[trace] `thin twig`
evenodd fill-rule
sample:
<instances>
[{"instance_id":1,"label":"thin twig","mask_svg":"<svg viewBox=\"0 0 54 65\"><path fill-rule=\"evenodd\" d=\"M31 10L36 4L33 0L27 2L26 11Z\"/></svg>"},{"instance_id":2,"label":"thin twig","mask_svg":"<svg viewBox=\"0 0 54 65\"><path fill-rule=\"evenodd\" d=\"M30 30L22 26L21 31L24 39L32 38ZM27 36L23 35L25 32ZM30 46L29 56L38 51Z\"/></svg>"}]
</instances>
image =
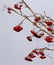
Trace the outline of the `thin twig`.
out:
<instances>
[{"instance_id":1,"label":"thin twig","mask_svg":"<svg viewBox=\"0 0 54 65\"><path fill-rule=\"evenodd\" d=\"M35 18L36 17L37 17L33 11L27 4L24 0L22 0L22 1L30 11L31 11Z\"/></svg>"},{"instance_id":2,"label":"thin twig","mask_svg":"<svg viewBox=\"0 0 54 65\"><path fill-rule=\"evenodd\" d=\"M54 49L50 49L50 48L45 47L43 48L36 48L36 50L47 50L54 51Z\"/></svg>"}]
</instances>

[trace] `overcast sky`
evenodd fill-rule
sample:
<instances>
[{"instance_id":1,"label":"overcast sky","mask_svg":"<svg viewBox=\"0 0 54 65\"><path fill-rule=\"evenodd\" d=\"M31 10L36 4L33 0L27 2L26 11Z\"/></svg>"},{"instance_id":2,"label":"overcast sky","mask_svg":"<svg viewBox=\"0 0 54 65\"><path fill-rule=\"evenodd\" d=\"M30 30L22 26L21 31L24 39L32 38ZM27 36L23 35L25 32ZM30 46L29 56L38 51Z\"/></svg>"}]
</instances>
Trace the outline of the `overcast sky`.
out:
<instances>
[{"instance_id":1,"label":"overcast sky","mask_svg":"<svg viewBox=\"0 0 54 65\"><path fill-rule=\"evenodd\" d=\"M31 24L27 21L25 20L24 24L22 25L24 29L24 30L19 33L13 31L13 27L19 23L21 19L21 17L20 17L16 14L13 12L12 14L8 14L6 10L3 10L2 6L5 5L12 7L13 7L13 4L18 2L19 1L21 0L0 0L0 65L54 65L54 59L50 59L48 56L46 59L42 60L38 58L33 59L33 62L26 62L24 59L24 57L28 55L29 51L30 52L37 47L46 47L47 46L48 48L47 42L44 41L44 39L37 40L35 37L32 42L27 41L26 36L29 35L30 35L29 30L33 28L32 25L33 24ZM26 1L33 10L35 12L40 13L44 13L42 12L46 11L46 14L53 18L54 18L54 0L26 0ZM51 52L51 53L47 51L44 53L48 54L48 53L52 54L53 57L54 53L54 52ZM51 48L53 48L53 46L48 46ZM27 12L25 11L25 13L29 13Z\"/></svg>"}]
</instances>

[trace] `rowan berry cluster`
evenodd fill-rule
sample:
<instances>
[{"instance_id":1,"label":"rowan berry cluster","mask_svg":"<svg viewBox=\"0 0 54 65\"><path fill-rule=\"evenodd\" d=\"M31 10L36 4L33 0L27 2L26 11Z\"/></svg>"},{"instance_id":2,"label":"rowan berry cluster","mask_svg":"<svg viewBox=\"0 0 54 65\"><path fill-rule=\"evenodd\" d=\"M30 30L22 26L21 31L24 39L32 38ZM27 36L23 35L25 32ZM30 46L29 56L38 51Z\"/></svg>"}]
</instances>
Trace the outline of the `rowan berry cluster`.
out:
<instances>
[{"instance_id":1,"label":"rowan berry cluster","mask_svg":"<svg viewBox=\"0 0 54 65\"><path fill-rule=\"evenodd\" d=\"M39 39L43 37L43 39L48 43L51 43L54 42L54 20L51 18L49 16L45 15L45 12L44 12L44 15L39 13L34 13L33 11L24 0L21 0L21 2L18 3L16 3L13 5L13 8L10 7L7 7L7 12L10 14L12 13L12 11L23 17L24 19L17 25L13 27L13 29L15 32L19 32L22 31L23 29L22 25L25 20L25 19L32 23L34 27L34 29L31 29L30 32L32 34L26 37L26 39L31 42L32 41L32 37L34 37ZM43 59L47 57L45 56L44 51L45 49L42 49L42 50L39 49L39 50L35 49L34 50L33 49L31 53L28 54L28 56L25 57L25 60L27 60L27 61L32 61L33 58L35 58L36 56L39 56L39 58ZM28 15L25 14L25 13L23 13L22 9L23 9L23 6L25 6L26 9L29 9L32 14L28 16ZM33 17L33 21L29 17ZM47 48L46 50L52 50ZM37 31L36 29L38 29ZM17 10L17 11L16 11ZM36 31L35 31L36 30Z\"/></svg>"},{"instance_id":2,"label":"rowan berry cluster","mask_svg":"<svg viewBox=\"0 0 54 65\"><path fill-rule=\"evenodd\" d=\"M28 54L29 55L25 57L25 60L28 61L34 61L32 59L36 57L36 56L40 56L38 57L42 59L46 58L45 53L44 55L44 50L38 50L34 49L33 51L32 49L32 52Z\"/></svg>"}]
</instances>

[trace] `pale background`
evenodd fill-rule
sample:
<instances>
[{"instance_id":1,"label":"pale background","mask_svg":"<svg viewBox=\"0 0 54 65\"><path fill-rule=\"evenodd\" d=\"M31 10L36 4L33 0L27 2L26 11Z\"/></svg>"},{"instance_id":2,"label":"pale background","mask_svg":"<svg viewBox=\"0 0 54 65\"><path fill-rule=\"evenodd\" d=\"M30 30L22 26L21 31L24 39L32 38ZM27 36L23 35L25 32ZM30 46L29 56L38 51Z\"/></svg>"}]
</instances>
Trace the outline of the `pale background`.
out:
<instances>
[{"instance_id":1,"label":"pale background","mask_svg":"<svg viewBox=\"0 0 54 65\"><path fill-rule=\"evenodd\" d=\"M38 40L35 38L34 37L32 42L27 41L26 38L27 35L30 35L29 30L32 29L32 24L30 25L31 24L27 21L25 21L25 23L23 25L24 30L19 33L13 31L13 27L18 24L21 18L21 16L20 18L17 14L13 13L10 15L5 11L7 10L3 10L2 6L4 5L11 6L12 7L14 3L16 3L21 0L0 0L0 65L54 65L54 59L50 59L48 56L46 59L42 60L38 58L33 59L33 62L26 62L24 59L25 56L30 52L37 47L47 47L45 46L49 47L47 46L47 42L46 42L42 39ZM46 11L46 14L53 18L54 18L54 0L26 0L26 1L35 12L44 13L42 12ZM53 55L51 56L54 56L54 52L50 52L52 53L48 52L51 54ZM52 48L54 47L52 46L48 46ZM44 52L47 54L48 51ZM25 13L27 13L26 11Z\"/></svg>"}]
</instances>

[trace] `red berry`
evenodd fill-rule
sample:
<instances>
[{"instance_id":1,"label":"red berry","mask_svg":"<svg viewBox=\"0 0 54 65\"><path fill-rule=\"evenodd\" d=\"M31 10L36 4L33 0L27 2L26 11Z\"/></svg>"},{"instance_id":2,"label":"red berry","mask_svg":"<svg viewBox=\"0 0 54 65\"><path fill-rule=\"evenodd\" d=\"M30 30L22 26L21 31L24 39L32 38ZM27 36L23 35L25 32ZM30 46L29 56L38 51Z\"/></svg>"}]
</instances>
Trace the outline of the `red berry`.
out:
<instances>
[{"instance_id":1,"label":"red berry","mask_svg":"<svg viewBox=\"0 0 54 65\"><path fill-rule=\"evenodd\" d=\"M40 38L41 38L41 35L38 35L35 37Z\"/></svg>"},{"instance_id":2,"label":"red berry","mask_svg":"<svg viewBox=\"0 0 54 65\"><path fill-rule=\"evenodd\" d=\"M34 53L38 55L39 55L39 52L36 51L36 49L32 51Z\"/></svg>"},{"instance_id":3,"label":"red berry","mask_svg":"<svg viewBox=\"0 0 54 65\"><path fill-rule=\"evenodd\" d=\"M31 58L37 57L32 53L31 53L27 56Z\"/></svg>"},{"instance_id":4,"label":"red berry","mask_svg":"<svg viewBox=\"0 0 54 65\"><path fill-rule=\"evenodd\" d=\"M11 11L12 9L8 7L7 10L10 15L11 13Z\"/></svg>"},{"instance_id":5,"label":"red berry","mask_svg":"<svg viewBox=\"0 0 54 65\"><path fill-rule=\"evenodd\" d=\"M46 36L45 39L47 42L52 42L52 40L53 38L49 36Z\"/></svg>"},{"instance_id":6,"label":"red berry","mask_svg":"<svg viewBox=\"0 0 54 65\"><path fill-rule=\"evenodd\" d=\"M25 37L30 41L32 41L32 37L30 36Z\"/></svg>"},{"instance_id":7,"label":"red berry","mask_svg":"<svg viewBox=\"0 0 54 65\"><path fill-rule=\"evenodd\" d=\"M40 55L44 55L44 53L40 51L39 52Z\"/></svg>"},{"instance_id":8,"label":"red berry","mask_svg":"<svg viewBox=\"0 0 54 65\"><path fill-rule=\"evenodd\" d=\"M41 55L40 58L42 59L47 58L43 55Z\"/></svg>"},{"instance_id":9,"label":"red berry","mask_svg":"<svg viewBox=\"0 0 54 65\"><path fill-rule=\"evenodd\" d=\"M36 49L35 49L31 51L34 53L36 53Z\"/></svg>"},{"instance_id":10,"label":"red berry","mask_svg":"<svg viewBox=\"0 0 54 65\"><path fill-rule=\"evenodd\" d=\"M39 17L37 17L33 20L37 22L42 19L38 16Z\"/></svg>"},{"instance_id":11,"label":"red berry","mask_svg":"<svg viewBox=\"0 0 54 65\"><path fill-rule=\"evenodd\" d=\"M9 10L13 10L12 9L8 7L7 9Z\"/></svg>"},{"instance_id":12,"label":"red berry","mask_svg":"<svg viewBox=\"0 0 54 65\"><path fill-rule=\"evenodd\" d=\"M45 22L47 26L51 26L52 24L52 22L51 21L47 21Z\"/></svg>"},{"instance_id":13,"label":"red berry","mask_svg":"<svg viewBox=\"0 0 54 65\"><path fill-rule=\"evenodd\" d=\"M52 31L52 28L48 27L47 28L48 31Z\"/></svg>"},{"instance_id":14,"label":"red berry","mask_svg":"<svg viewBox=\"0 0 54 65\"><path fill-rule=\"evenodd\" d=\"M14 27L13 26L13 30L17 32L19 32L24 29L19 25L18 25Z\"/></svg>"},{"instance_id":15,"label":"red berry","mask_svg":"<svg viewBox=\"0 0 54 65\"><path fill-rule=\"evenodd\" d=\"M20 10L21 10L22 5L18 6L17 4L14 4L14 8Z\"/></svg>"},{"instance_id":16,"label":"red berry","mask_svg":"<svg viewBox=\"0 0 54 65\"><path fill-rule=\"evenodd\" d=\"M18 5L16 4L14 4L14 8L17 9L18 9Z\"/></svg>"},{"instance_id":17,"label":"red berry","mask_svg":"<svg viewBox=\"0 0 54 65\"><path fill-rule=\"evenodd\" d=\"M34 31L32 29L30 32L32 33L34 37L41 38L41 36L40 35L36 35L38 34Z\"/></svg>"},{"instance_id":18,"label":"red berry","mask_svg":"<svg viewBox=\"0 0 54 65\"><path fill-rule=\"evenodd\" d=\"M25 60L28 61L32 61L32 59L28 57L25 57Z\"/></svg>"},{"instance_id":19,"label":"red berry","mask_svg":"<svg viewBox=\"0 0 54 65\"><path fill-rule=\"evenodd\" d=\"M34 36L36 37L37 36L36 32L35 32L32 30L30 31L33 35Z\"/></svg>"}]
</instances>

